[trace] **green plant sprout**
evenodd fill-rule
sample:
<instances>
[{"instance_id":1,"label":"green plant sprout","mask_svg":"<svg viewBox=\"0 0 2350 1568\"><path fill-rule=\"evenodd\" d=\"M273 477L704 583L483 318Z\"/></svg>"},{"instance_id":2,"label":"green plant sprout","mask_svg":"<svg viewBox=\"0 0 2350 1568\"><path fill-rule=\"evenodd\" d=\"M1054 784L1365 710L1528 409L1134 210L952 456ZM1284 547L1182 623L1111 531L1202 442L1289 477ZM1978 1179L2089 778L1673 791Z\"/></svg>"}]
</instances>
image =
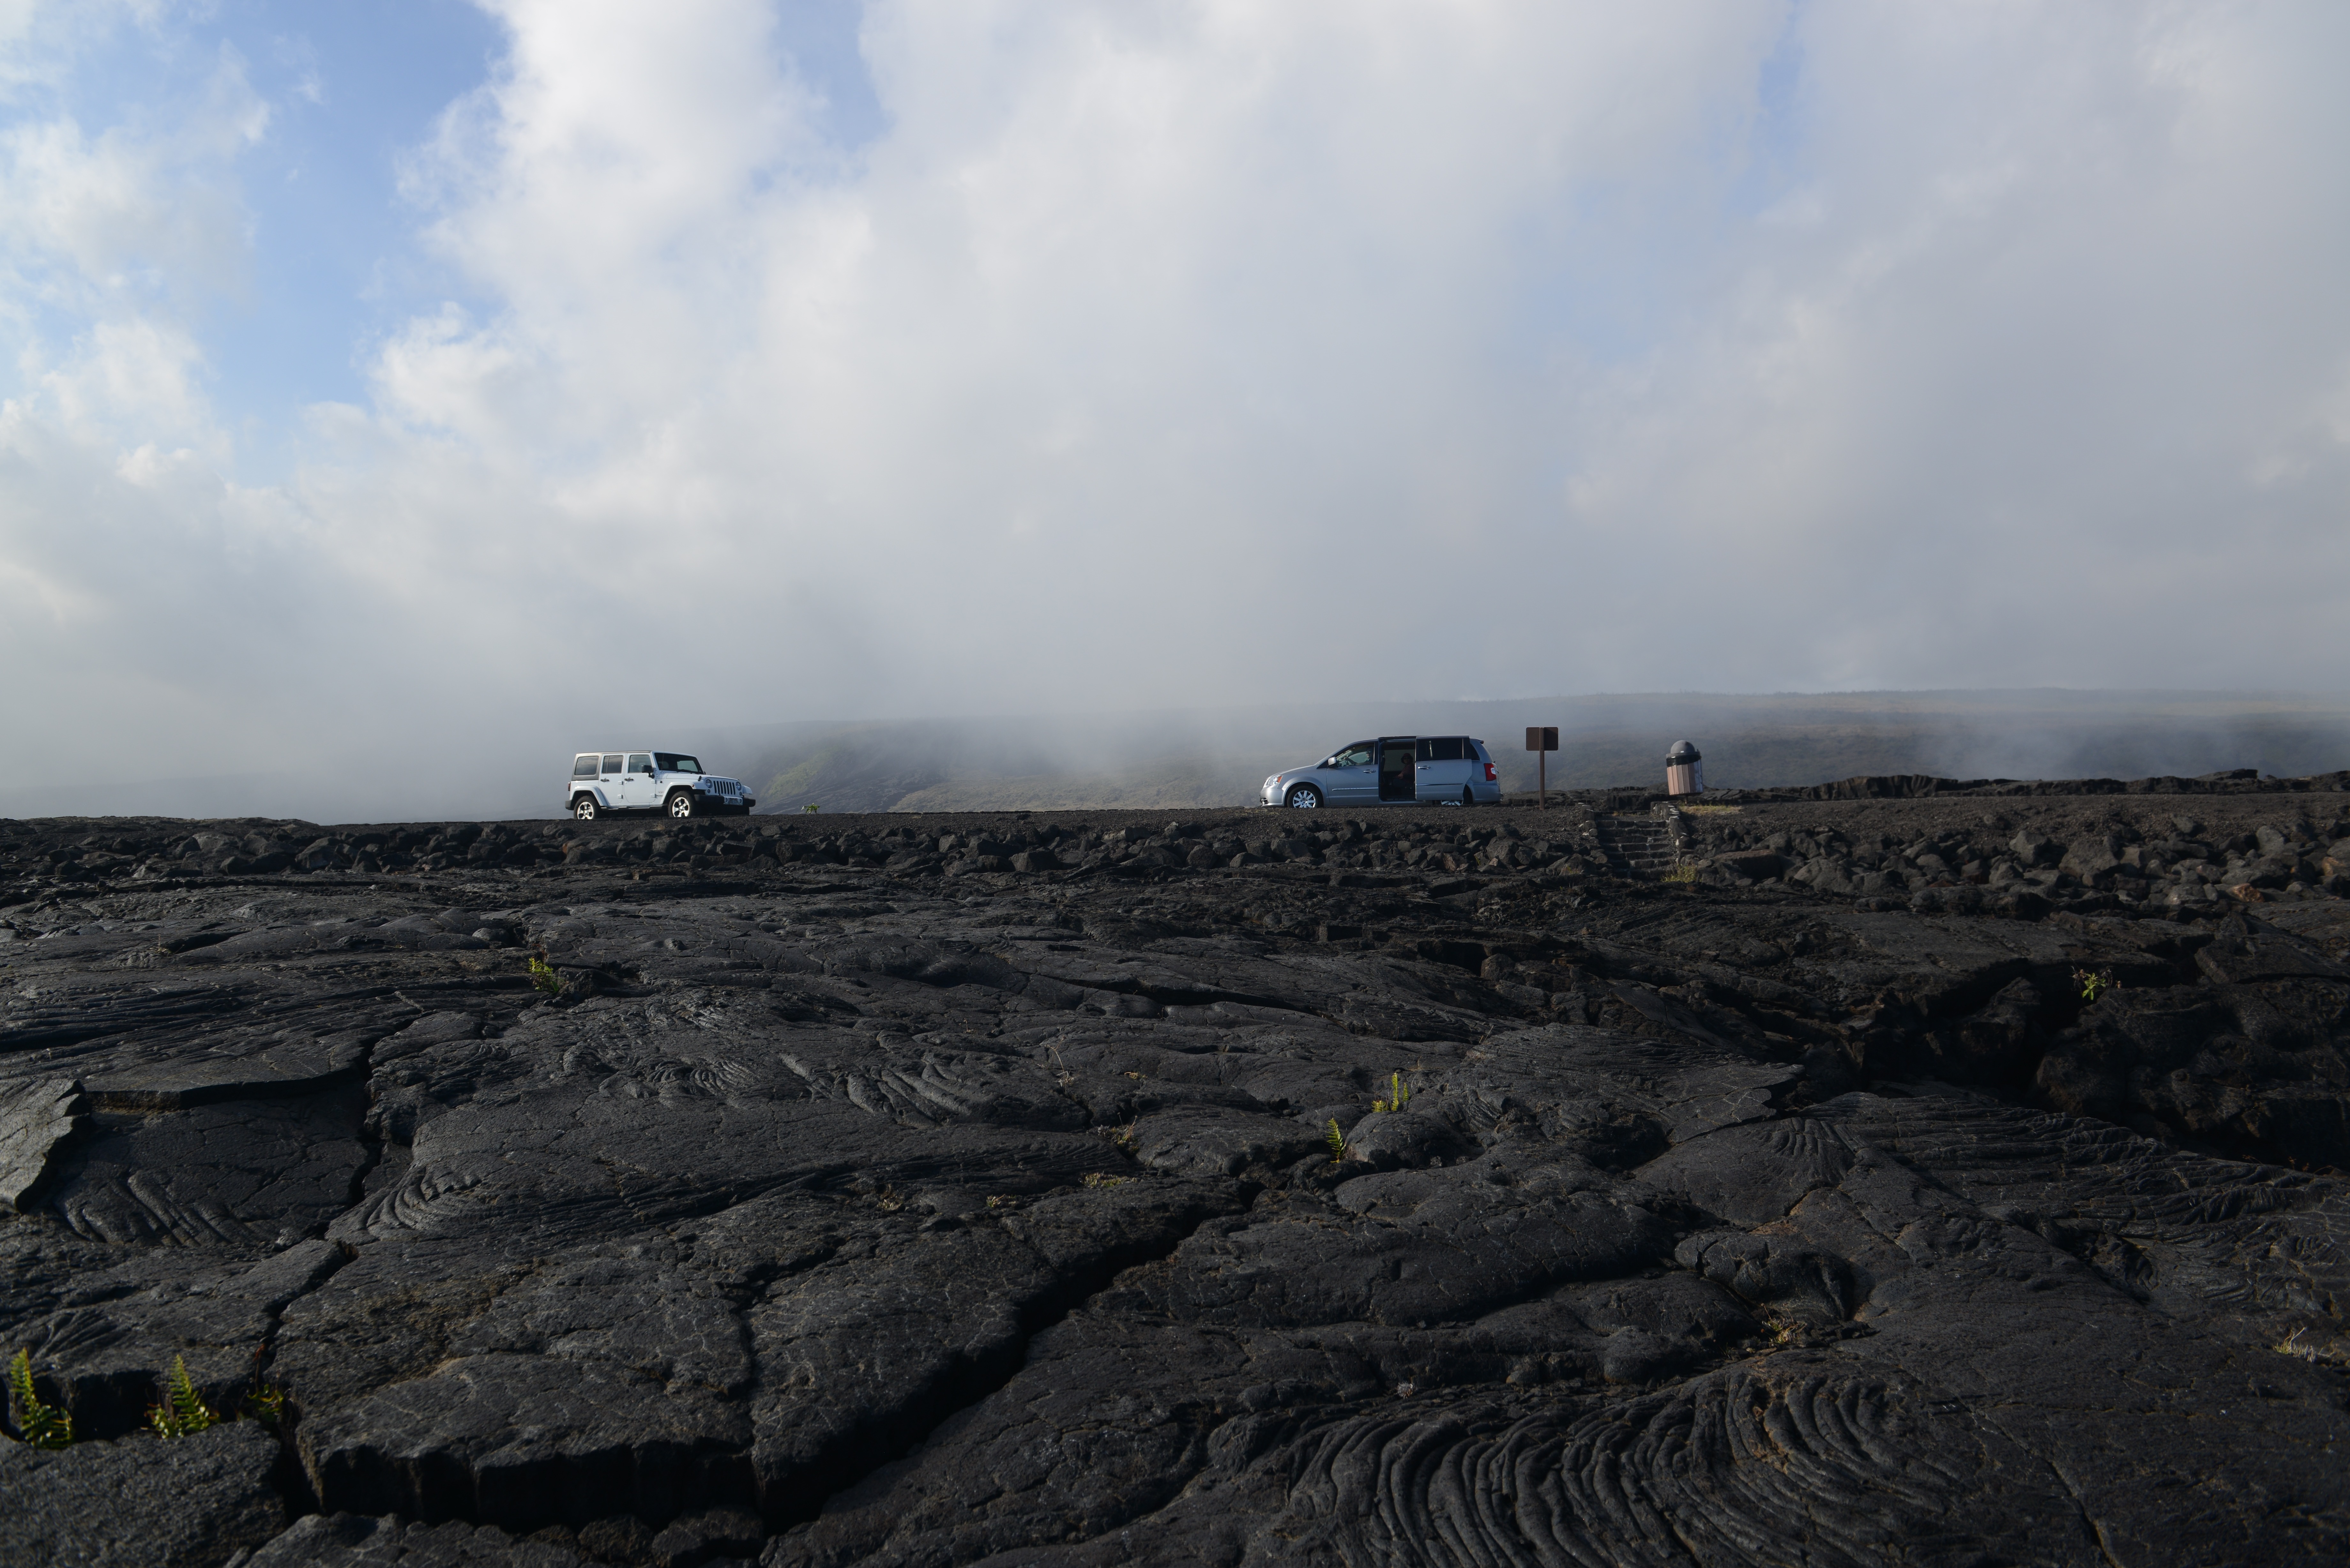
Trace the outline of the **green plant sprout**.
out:
<instances>
[{"instance_id":1,"label":"green plant sprout","mask_svg":"<svg viewBox=\"0 0 2350 1568\"><path fill-rule=\"evenodd\" d=\"M182 1355L177 1355L165 1382L165 1401L149 1407L148 1421L162 1438L175 1438L204 1431L219 1422L219 1417L203 1402L193 1387Z\"/></svg>"},{"instance_id":2,"label":"green plant sprout","mask_svg":"<svg viewBox=\"0 0 2350 1568\"><path fill-rule=\"evenodd\" d=\"M804 814L815 815L819 812L819 805L814 802L805 803L801 809Z\"/></svg>"},{"instance_id":3,"label":"green plant sprout","mask_svg":"<svg viewBox=\"0 0 2350 1568\"><path fill-rule=\"evenodd\" d=\"M1110 1189L1125 1183L1129 1179L1099 1172L1085 1172L1080 1177L1081 1184L1086 1188L1097 1189Z\"/></svg>"},{"instance_id":4,"label":"green plant sprout","mask_svg":"<svg viewBox=\"0 0 2350 1568\"><path fill-rule=\"evenodd\" d=\"M1345 1138L1334 1116L1327 1123L1325 1137L1332 1155L1332 1162L1335 1166L1343 1160L1345 1149Z\"/></svg>"},{"instance_id":5,"label":"green plant sprout","mask_svg":"<svg viewBox=\"0 0 2350 1568\"><path fill-rule=\"evenodd\" d=\"M262 1375L262 1349L255 1347L250 1387L244 1397L243 1403L245 1413L274 1431L282 1425L286 1415L286 1397L283 1389L265 1381Z\"/></svg>"},{"instance_id":6,"label":"green plant sprout","mask_svg":"<svg viewBox=\"0 0 2350 1568\"><path fill-rule=\"evenodd\" d=\"M1661 875L1660 882L1672 885L1693 885L1697 877L1697 869L1692 864L1678 864Z\"/></svg>"},{"instance_id":7,"label":"green plant sprout","mask_svg":"<svg viewBox=\"0 0 2350 1568\"><path fill-rule=\"evenodd\" d=\"M6 1382L16 1397L18 1427L24 1443L37 1449L63 1449L73 1441L70 1412L43 1404L36 1394L27 1349L22 1349L6 1365Z\"/></svg>"},{"instance_id":8,"label":"green plant sprout","mask_svg":"<svg viewBox=\"0 0 2350 1568\"><path fill-rule=\"evenodd\" d=\"M542 953L534 950L528 961L529 974L534 987L544 993L554 995L561 992L563 982L556 971L546 962Z\"/></svg>"},{"instance_id":9,"label":"green plant sprout","mask_svg":"<svg viewBox=\"0 0 2350 1568\"><path fill-rule=\"evenodd\" d=\"M2081 988L2081 994L2085 1002L2094 1003L2102 991L2116 986L2110 970L2100 971L2077 967L2073 973L2073 979Z\"/></svg>"},{"instance_id":10,"label":"green plant sprout","mask_svg":"<svg viewBox=\"0 0 2350 1568\"><path fill-rule=\"evenodd\" d=\"M1411 1092L1409 1086L1401 1084L1399 1074L1391 1072L1390 1096L1386 1100L1375 1100L1373 1109L1375 1113L1390 1113L1399 1111L1407 1105L1411 1097Z\"/></svg>"}]
</instances>

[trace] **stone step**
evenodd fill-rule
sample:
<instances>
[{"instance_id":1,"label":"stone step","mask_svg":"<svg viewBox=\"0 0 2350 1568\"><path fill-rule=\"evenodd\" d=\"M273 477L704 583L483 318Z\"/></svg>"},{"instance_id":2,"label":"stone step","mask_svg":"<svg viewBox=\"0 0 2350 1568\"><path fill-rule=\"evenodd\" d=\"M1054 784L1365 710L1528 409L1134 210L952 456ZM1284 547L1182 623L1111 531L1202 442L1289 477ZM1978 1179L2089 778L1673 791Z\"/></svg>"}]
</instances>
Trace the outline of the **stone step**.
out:
<instances>
[{"instance_id":1,"label":"stone step","mask_svg":"<svg viewBox=\"0 0 2350 1568\"><path fill-rule=\"evenodd\" d=\"M1678 864L1679 855L1672 825L1654 818L1604 817L1596 818L1589 834L1594 848L1610 871L1625 877L1659 875Z\"/></svg>"}]
</instances>

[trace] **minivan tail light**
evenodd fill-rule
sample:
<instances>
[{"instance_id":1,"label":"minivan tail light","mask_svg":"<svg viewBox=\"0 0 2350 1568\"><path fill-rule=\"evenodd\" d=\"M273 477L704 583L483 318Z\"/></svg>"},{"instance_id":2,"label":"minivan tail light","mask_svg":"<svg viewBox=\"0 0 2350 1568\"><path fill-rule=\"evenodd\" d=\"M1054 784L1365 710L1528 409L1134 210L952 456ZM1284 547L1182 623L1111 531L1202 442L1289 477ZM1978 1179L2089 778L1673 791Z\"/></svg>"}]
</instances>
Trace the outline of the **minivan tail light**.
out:
<instances>
[{"instance_id":1,"label":"minivan tail light","mask_svg":"<svg viewBox=\"0 0 2350 1568\"><path fill-rule=\"evenodd\" d=\"M1487 761L1484 764L1485 783L1496 783L1498 777L1496 764Z\"/></svg>"}]
</instances>

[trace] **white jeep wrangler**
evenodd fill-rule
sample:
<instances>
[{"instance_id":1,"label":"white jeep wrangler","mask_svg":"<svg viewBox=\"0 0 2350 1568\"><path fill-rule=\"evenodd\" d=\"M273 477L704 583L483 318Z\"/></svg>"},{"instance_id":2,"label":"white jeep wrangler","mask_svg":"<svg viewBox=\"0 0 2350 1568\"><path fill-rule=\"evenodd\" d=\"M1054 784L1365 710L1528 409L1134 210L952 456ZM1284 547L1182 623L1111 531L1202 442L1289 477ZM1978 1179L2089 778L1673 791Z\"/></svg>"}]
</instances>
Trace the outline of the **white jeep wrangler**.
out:
<instances>
[{"instance_id":1,"label":"white jeep wrangler","mask_svg":"<svg viewBox=\"0 0 2350 1568\"><path fill-rule=\"evenodd\" d=\"M756 802L738 779L704 774L697 758L688 754L651 751L633 753L577 753L568 785L568 811L576 818L591 819L609 812L658 811L676 818L721 814L747 815Z\"/></svg>"}]
</instances>

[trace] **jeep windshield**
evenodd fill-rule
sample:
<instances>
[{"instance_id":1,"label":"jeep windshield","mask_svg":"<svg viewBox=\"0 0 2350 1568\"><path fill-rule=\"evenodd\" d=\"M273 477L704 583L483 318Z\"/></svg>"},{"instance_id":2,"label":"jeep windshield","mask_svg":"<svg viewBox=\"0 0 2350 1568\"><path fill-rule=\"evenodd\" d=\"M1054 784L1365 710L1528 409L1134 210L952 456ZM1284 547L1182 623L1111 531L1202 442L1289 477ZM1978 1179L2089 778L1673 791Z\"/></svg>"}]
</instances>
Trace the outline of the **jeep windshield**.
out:
<instances>
[{"instance_id":1,"label":"jeep windshield","mask_svg":"<svg viewBox=\"0 0 2350 1568\"><path fill-rule=\"evenodd\" d=\"M656 753L655 757L656 764L661 772L680 772L699 774L702 770L697 759L689 755Z\"/></svg>"}]
</instances>

